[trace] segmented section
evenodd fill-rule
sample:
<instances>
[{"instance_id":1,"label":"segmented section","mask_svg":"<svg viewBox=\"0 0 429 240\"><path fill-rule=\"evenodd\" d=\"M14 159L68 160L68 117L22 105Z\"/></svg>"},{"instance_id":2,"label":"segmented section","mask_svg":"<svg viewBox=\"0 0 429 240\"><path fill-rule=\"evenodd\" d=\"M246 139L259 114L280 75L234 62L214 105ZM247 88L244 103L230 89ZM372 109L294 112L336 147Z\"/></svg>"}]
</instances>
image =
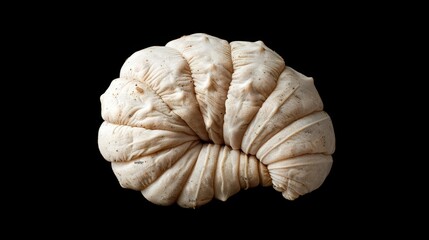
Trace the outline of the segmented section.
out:
<instances>
[{"instance_id":1,"label":"segmented section","mask_svg":"<svg viewBox=\"0 0 429 240\"><path fill-rule=\"evenodd\" d=\"M190 141L200 140L195 136L190 136L183 133L161 130L153 130L142 128L138 128L125 125L118 125L104 121L99 130L98 141L100 151L105 159L112 162L118 162L129 161L139 157L149 155L160 151L169 149Z\"/></svg>"},{"instance_id":2,"label":"segmented section","mask_svg":"<svg viewBox=\"0 0 429 240\"><path fill-rule=\"evenodd\" d=\"M150 201L159 205L170 205L176 203L178 198L182 191L183 187L187 182L189 177L193 170L196 162L199 156L202 146L202 144L198 144L188 150L178 161L161 175L158 179L148 186L141 191L144 197Z\"/></svg>"},{"instance_id":3,"label":"segmented section","mask_svg":"<svg viewBox=\"0 0 429 240\"><path fill-rule=\"evenodd\" d=\"M160 205L169 205L177 202L181 207L192 208L203 205L215 198L224 201L236 193L241 189L245 189L259 185L267 186L271 185L271 180L267 168L262 164L253 156L249 156L238 150L233 150L227 146L222 146L215 144L198 144L191 149L179 160L154 182L146 188L142 190L143 195L149 200Z\"/></svg>"},{"instance_id":4,"label":"segmented section","mask_svg":"<svg viewBox=\"0 0 429 240\"><path fill-rule=\"evenodd\" d=\"M293 200L300 196L319 188L330 171L332 163L332 155L335 149L335 140L333 128L331 120L325 112L316 112L300 119L287 126L272 137L265 143L261 146L256 155L261 162L267 166L273 181L274 188L278 191L282 192L284 197L290 200Z\"/></svg>"},{"instance_id":5,"label":"segmented section","mask_svg":"<svg viewBox=\"0 0 429 240\"><path fill-rule=\"evenodd\" d=\"M189 157L189 152L193 152L194 146L199 144L199 142L195 141L193 142L187 142L181 145L153 153L148 155L144 155L133 160L122 162L112 162L112 168L122 187L141 191L147 187L164 174L164 172L174 166L176 162L184 156L185 158ZM186 174L183 171L182 174Z\"/></svg>"},{"instance_id":6,"label":"segmented section","mask_svg":"<svg viewBox=\"0 0 429 240\"><path fill-rule=\"evenodd\" d=\"M160 151L125 162L112 162L112 168L122 187L141 191L145 198L158 205L170 205L177 202L181 207L194 208L203 205L215 198L224 201L242 189L246 189L260 185L269 187L272 183L267 167L254 156L249 156L238 150L233 150L229 147L215 144L204 144L194 141Z\"/></svg>"},{"instance_id":7,"label":"segmented section","mask_svg":"<svg viewBox=\"0 0 429 240\"><path fill-rule=\"evenodd\" d=\"M203 34L194 34L189 36L185 36L167 43L166 46L176 49L182 54L189 64L194 82L196 95L208 134L209 138L216 144L223 144L223 128L225 109L225 103L233 69L232 64L230 46L227 41L214 37Z\"/></svg>"},{"instance_id":8,"label":"segmented section","mask_svg":"<svg viewBox=\"0 0 429 240\"><path fill-rule=\"evenodd\" d=\"M309 154L320 153L329 155L333 153L335 149L335 139L333 135L333 128L331 120L326 112L316 112L298 120L289 125L276 134L261 146L256 155L260 161L266 165L285 159L291 158L305 154Z\"/></svg>"},{"instance_id":9,"label":"segmented section","mask_svg":"<svg viewBox=\"0 0 429 240\"><path fill-rule=\"evenodd\" d=\"M261 107L255 117L249 125L244 135L242 143L242 150L249 154L255 155L259 148L277 133L294 121L309 114L323 109L323 104L315 87L312 78L309 78L297 72L290 67L286 67L280 76L277 86Z\"/></svg>"},{"instance_id":10,"label":"segmented section","mask_svg":"<svg viewBox=\"0 0 429 240\"><path fill-rule=\"evenodd\" d=\"M197 136L194 132L186 123L168 107L158 95L144 82L128 79L120 78L112 81L109 87L101 97L102 105L102 117L107 122L119 125L125 125L133 127L137 127L154 130L163 130L184 133L191 136Z\"/></svg>"},{"instance_id":11,"label":"segmented section","mask_svg":"<svg viewBox=\"0 0 429 240\"><path fill-rule=\"evenodd\" d=\"M282 193L283 197L289 200L293 200L300 196L310 192L320 187L329 173L332 165L332 156L323 154L308 154L276 162L268 165L268 169L272 180L274 189Z\"/></svg>"},{"instance_id":12,"label":"segmented section","mask_svg":"<svg viewBox=\"0 0 429 240\"><path fill-rule=\"evenodd\" d=\"M183 119L187 124L202 140L206 141L210 140L205 129L204 123L195 94L193 82L188 64L178 51L168 47L149 47L133 54L127 59L120 71L120 77L144 82L167 104L172 111Z\"/></svg>"},{"instance_id":13,"label":"segmented section","mask_svg":"<svg viewBox=\"0 0 429 240\"><path fill-rule=\"evenodd\" d=\"M262 105L277 85L277 81L285 66L283 59L273 51L266 47L262 41L256 42L231 42L231 54L234 70L230 87L228 93L226 103L226 111L223 130L225 143L235 149L240 149L243 136L249 124Z\"/></svg>"}]
</instances>

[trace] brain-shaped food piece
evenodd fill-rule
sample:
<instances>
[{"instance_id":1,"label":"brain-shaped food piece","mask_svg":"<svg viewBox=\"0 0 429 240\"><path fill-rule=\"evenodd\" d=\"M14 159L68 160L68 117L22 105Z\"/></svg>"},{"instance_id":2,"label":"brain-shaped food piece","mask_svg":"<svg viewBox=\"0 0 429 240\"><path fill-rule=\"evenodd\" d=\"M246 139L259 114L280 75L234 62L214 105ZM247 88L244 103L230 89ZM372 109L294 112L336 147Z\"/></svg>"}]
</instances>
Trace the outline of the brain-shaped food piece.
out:
<instances>
[{"instance_id":1,"label":"brain-shaped food piece","mask_svg":"<svg viewBox=\"0 0 429 240\"><path fill-rule=\"evenodd\" d=\"M330 171L335 144L335 139L331 119L323 109L323 105L312 79L285 65L284 60L260 41L254 42L235 41L230 43L224 40L205 34L194 34L171 41L162 47L150 47L132 54L123 65L118 78L114 80L101 98L103 122L99 130L99 148L104 158L112 164L112 168L122 187L141 191L146 199L160 205L170 205L176 203L183 207L196 207L207 203L214 198L225 200L242 189L258 186L272 186L287 199L291 200L316 189L322 184Z\"/></svg>"}]
</instances>

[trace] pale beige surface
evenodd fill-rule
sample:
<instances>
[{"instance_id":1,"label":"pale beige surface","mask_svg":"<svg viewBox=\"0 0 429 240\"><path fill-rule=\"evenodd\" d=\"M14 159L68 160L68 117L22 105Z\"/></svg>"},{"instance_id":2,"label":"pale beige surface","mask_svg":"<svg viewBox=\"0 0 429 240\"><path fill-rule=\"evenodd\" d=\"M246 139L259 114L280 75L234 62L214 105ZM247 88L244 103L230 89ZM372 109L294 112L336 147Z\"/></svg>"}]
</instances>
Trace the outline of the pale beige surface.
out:
<instances>
[{"instance_id":1,"label":"pale beige surface","mask_svg":"<svg viewBox=\"0 0 429 240\"><path fill-rule=\"evenodd\" d=\"M161 205L178 204L183 207L196 207L207 203L214 198L224 201L242 189L258 186L272 186L290 201L320 187L330 170L336 143L332 123L327 113L323 111L323 105L312 79L288 67L280 56L261 42L226 41L209 35L198 33L171 41L164 47L150 47L137 52L128 58L121 69L119 78L114 80L101 98L103 123L100 128L98 142L100 151L104 158L112 163L112 168L122 187L140 191L151 202Z\"/></svg>"},{"instance_id":2,"label":"pale beige surface","mask_svg":"<svg viewBox=\"0 0 429 240\"><path fill-rule=\"evenodd\" d=\"M168 43L165 45L179 51L189 64L194 82L195 92L209 137L216 144L223 144L223 128L225 109L225 102L231 80L231 76L233 69L232 62L230 56L230 46L227 41L211 36L203 34L194 34L192 35L183 37Z\"/></svg>"}]
</instances>

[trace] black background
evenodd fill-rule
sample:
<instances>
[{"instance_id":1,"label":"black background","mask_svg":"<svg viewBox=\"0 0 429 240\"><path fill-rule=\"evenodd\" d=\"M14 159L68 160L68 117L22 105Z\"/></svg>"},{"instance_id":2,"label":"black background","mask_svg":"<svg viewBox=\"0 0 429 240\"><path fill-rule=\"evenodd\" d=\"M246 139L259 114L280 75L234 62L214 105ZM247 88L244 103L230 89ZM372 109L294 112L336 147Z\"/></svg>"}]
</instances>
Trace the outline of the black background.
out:
<instances>
[{"instance_id":1,"label":"black background","mask_svg":"<svg viewBox=\"0 0 429 240\"><path fill-rule=\"evenodd\" d=\"M350 234L359 234L365 229L381 229L379 222L396 214L399 210L386 206L386 194L401 195L402 183L390 178L378 178L385 171L383 163L392 161L386 154L396 149L383 147L379 144L392 136L389 127L384 124L383 115L395 116L390 98L379 98L380 85L385 93L390 91L389 78L384 76L383 60L394 56L383 35L393 26L385 21L373 21L369 16L377 16L378 12L355 12L351 10L324 12L320 18L305 9L294 10L297 14L286 18L291 12L273 12L262 6L253 10L243 9L237 12L211 13L195 10L192 19L184 17L186 11L170 17L160 9L153 10L159 15L147 16L144 11L129 13L120 9L104 13L102 8L76 11L61 17L61 11L43 22L29 23L30 28L38 29L38 34L27 33L26 37L34 39L32 47L35 52L31 61L40 63L37 86L50 90L29 100L40 101L35 114L28 117L37 125L32 136L44 136L31 142L31 155L44 160L32 161L24 167L32 172L17 189L27 189L26 203L18 207L16 211L28 205L30 223L46 215L56 227L72 234L87 230L116 233L137 232L160 232L155 227L164 226L160 234L177 233L188 234L199 228L209 234L226 235L227 229L238 233L257 234L279 233L284 235L296 233L302 237L308 234L331 235L341 229ZM336 148L332 170L323 185L318 189L293 201L286 200L275 189L259 187L240 192L224 202L215 200L197 209L183 209L175 205L168 207L157 206L149 202L138 192L121 188L108 163L100 154L97 144L98 128L102 122L99 96L107 89L112 80L119 76L119 71L126 58L136 51L155 45L164 45L169 41L199 31L230 41L262 41L284 58L287 65L304 74L313 77L327 113L331 116L336 136ZM62 18L58 28L54 23L58 17ZM65 224L71 219L76 219L73 224ZM34 57L43 55L48 61ZM366 219L357 224L355 219ZM264 15L254 13L262 10Z\"/></svg>"}]
</instances>

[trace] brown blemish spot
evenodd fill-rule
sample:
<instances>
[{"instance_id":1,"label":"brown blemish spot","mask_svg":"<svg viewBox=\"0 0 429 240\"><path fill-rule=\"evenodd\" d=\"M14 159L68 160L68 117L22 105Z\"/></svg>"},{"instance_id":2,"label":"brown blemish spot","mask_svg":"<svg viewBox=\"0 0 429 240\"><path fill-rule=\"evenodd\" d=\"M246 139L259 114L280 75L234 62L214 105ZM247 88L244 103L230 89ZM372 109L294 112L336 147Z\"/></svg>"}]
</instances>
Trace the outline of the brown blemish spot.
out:
<instances>
[{"instance_id":1,"label":"brown blemish spot","mask_svg":"<svg viewBox=\"0 0 429 240\"><path fill-rule=\"evenodd\" d=\"M140 93L144 93L144 90L142 88L138 87L136 87L136 90Z\"/></svg>"}]
</instances>

